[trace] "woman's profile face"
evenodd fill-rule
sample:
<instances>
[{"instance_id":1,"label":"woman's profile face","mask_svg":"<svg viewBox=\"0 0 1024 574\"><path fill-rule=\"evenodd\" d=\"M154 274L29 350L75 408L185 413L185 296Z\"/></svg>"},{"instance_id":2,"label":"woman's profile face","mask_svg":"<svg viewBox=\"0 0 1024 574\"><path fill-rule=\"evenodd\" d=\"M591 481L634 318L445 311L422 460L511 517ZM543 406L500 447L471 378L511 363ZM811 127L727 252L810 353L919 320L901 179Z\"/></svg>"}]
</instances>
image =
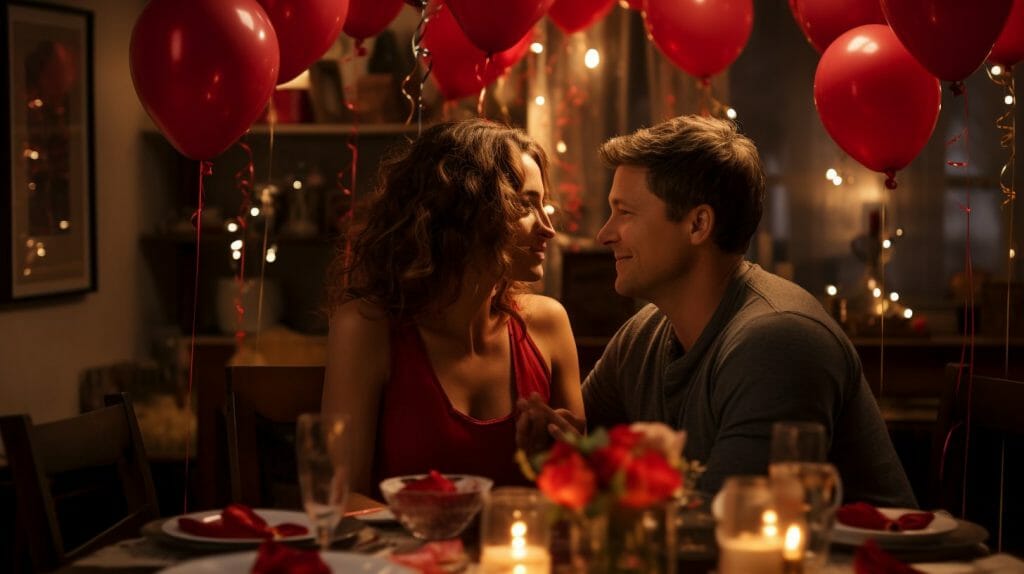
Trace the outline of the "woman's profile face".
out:
<instances>
[{"instance_id":1,"label":"woman's profile face","mask_svg":"<svg viewBox=\"0 0 1024 574\"><path fill-rule=\"evenodd\" d=\"M543 277L543 264L548 241L556 235L548 215L544 210L547 197L539 165L529 154L523 153L522 164L525 178L523 188L519 193L519 198L526 213L518 221L516 237L511 255L510 278L515 281L536 281Z\"/></svg>"}]
</instances>

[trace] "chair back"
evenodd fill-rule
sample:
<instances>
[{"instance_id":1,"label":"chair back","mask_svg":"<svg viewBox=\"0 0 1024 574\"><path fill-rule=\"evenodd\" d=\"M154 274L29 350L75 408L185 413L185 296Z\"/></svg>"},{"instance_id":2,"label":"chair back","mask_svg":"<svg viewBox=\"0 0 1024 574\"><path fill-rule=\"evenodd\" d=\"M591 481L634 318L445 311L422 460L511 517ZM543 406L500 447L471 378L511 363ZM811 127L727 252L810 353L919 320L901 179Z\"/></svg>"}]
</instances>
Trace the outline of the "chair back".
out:
<instances>
[{"instance_id":1,"label":"chair back","mask_svg":"<svg viewBox=\"0 0 1024 574\"><path fill-rule=\"evenodd\" d=\"M933 502L954 514L982 525L992 534L988 544L998 551L1024 553L1024 492L1020 488L1024 479L1024 382L975 374L971 379L967 366L952 364L946 367L946 384L941 397L932 448L932 476Z\"/></svg>"},{"instance_id":2,"label":"chair back","mask_svg":"<svg viewBox=\"0 0 1024 574\"><path fill-rule=\"evenodd\" d=\"M35 426L28 415L0 416L0 432L15 485L17 525L15 545L17 569L39 571L52 570L113 542L138 535L143 524L159 517L158 505L148 462L132 404L127 394L107 396L106 407L68 419Z\"/></svg>"},{"instance_id":3,"label":"chair back","mask_svg":"<svg viewBox=\"0 0 1024 574\"><path fill-rule=\"evenodd\" d=\"M295 423L299 415L310 412L319 412L325 371L324 366L227 366L226 424L232 500L255 507L296 508L302 507L298 490L295 450Z\"/></svg>"}]
</instances>

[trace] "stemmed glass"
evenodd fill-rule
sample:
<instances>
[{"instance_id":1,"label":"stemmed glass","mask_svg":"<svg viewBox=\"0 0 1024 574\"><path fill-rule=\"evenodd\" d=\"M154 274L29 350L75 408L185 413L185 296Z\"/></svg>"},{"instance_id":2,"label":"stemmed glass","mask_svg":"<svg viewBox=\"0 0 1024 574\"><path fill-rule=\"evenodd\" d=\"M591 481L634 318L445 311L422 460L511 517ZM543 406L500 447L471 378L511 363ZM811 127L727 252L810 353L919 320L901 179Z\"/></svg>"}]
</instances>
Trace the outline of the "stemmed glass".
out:
<instances>
[{"instance_id":1,"label":"stemmed glass","mask_svg":"<svg viewBox=\"0 0 1024 574\"><path fill-rule=\"evenodd\" d=\"M824 425L812 422L778 422L773 427L769 471L781 522L801 524L807 533L803 542L804 564L808 572L818 572L827 560L829 544L836 510L841 501L842 493L841 483L837 469L826 461L827 441Z\"/></svg>"},{"instance_id":2,"label":"stemmed glass","mask_svg":"<svg viewBox=\"0 0 1024 574\"><path fill-rule=\"evenodd\" d=\"M296 428L296 454L299 483L304 509L317 529L317 540L322 550L329 549L335 529L342 518L348 494L348 458L350 450L348 443L348 418L342 415L303 414L298 417Z\"/></svg>"}]
</instances>

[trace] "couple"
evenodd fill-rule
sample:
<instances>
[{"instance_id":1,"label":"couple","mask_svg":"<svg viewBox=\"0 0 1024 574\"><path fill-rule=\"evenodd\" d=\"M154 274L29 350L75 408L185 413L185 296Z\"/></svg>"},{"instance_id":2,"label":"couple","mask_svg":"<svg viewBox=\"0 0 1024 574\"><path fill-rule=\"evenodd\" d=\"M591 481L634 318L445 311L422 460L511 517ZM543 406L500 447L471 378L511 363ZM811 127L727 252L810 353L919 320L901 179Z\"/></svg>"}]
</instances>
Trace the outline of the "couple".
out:
<instances>
[{"instance_id":1,"label":"couple","mask_svg":"<svg viewBox=\"0 0 1024 574\"><path fill-rule=\"evenodd\" d=\"M382 166L382 182L352 247L352 255L333 294L323 411L348 413L352 424L352 489L369 494L379 478L435 470L491 476L498 485L524 482L513 456L517 446L531 451L547 446L551 434L637 421L660 421L689 432L685 455L708 466L697 487L715 493L729 475L766 473L771 425L780 419L822 422L830 436L829 458L840 470L848 499L888 506L914 507L915 501L850 341L808 292L743 260L761 217L766 183L755 146L728 121L684 115L605 143L599 153L615 173L609 197L610 217L596 238L615 254L617 293L651 302L620 328L581 387L575 343L565 310L553 299L521 292L521 285L542 278L545 246L556 235L545 208L549 194L545 151L522 131L479 119L435 125Z\"/></svg>"}]
</instances>

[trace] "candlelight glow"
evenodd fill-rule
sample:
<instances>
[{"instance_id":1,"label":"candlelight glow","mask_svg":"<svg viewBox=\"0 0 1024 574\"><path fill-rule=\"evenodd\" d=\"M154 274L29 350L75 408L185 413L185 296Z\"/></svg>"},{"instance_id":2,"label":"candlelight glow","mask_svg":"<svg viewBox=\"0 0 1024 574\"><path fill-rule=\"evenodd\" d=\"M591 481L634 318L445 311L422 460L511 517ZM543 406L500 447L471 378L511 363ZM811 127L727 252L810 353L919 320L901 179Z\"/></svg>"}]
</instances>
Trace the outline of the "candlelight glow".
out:
<instances>
[{"instance_id":1,"label":"candlelight glow","mask_svg":"<svg viewBox=\"0 0 1024 574\"><path fill-rule=\"evenodd\" d=\"M762 515L762 534L766 537L773 538L778 536L778 514L773 510L769 509L764 511Z\"/></svg>"},{"instance_id":2,"label":"candlelight glow","mask_svg":"<svg viewBox=\"0 0 1024 574\"><path fill-rule=\"evenodd\" d=\"M800 527L794 524L789 526L786 531L784 543L784 558L788 560L798 560L802 558L801 554L803 534Z\"/></svg>"}]
</instances>

